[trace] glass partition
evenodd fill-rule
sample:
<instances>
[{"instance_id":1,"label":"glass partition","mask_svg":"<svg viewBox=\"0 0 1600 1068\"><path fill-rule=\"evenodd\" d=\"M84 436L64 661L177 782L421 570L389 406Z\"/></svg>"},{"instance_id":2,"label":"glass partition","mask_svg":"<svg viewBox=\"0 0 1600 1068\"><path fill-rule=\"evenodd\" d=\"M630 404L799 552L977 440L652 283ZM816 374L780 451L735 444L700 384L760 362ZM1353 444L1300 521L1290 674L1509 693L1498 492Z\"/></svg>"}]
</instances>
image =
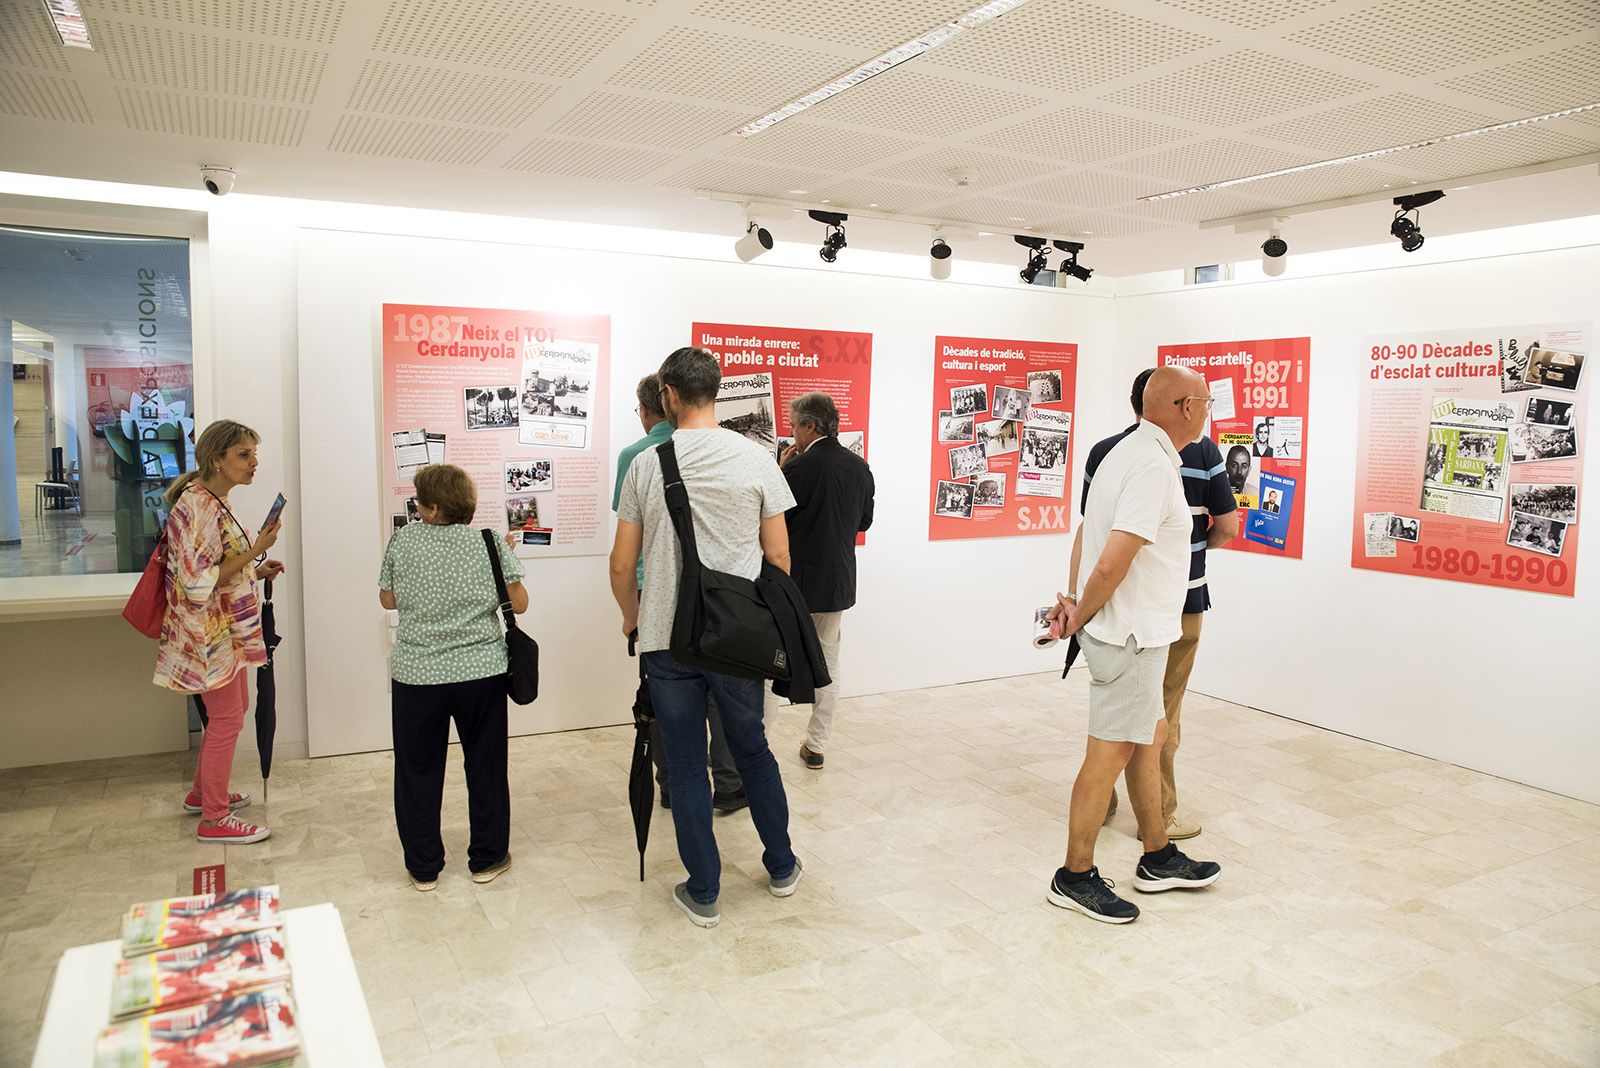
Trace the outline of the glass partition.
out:
<instances>
[{"instance_id":1,"label":"glass partition","mask_svg":"<svg viewBox=\"0 0 1600 1068\"><path fill-rule=\"evenodd\" d=\"M137 572L145 566L165 517L162 493L168 481L193 465L194 383L188 239L0 224L0 364L11 372L0 376L0 577Z\"/></svg>"}]
</instances>

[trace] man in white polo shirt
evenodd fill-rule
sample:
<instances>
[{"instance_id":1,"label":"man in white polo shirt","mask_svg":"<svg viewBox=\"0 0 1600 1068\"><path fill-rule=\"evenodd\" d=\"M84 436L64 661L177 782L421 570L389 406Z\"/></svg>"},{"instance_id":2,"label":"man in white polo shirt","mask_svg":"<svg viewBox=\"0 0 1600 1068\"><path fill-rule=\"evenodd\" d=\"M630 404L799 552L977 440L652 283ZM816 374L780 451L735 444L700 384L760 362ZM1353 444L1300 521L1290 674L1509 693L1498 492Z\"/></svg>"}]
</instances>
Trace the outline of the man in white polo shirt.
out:
<instances>
[{"instance_id":1,"label":"man in white polo shirt","mask_svg":"<svg viewBox=\"0 0 1600 1068\"><path fill-rule=\"evenodd\" d=\"M1160 755L1165 732L1163 681L1169 645L1182 636L1182 612L1187 591L1192 520L1182 486L1179 449L1200 438L1211 403L1204 378L1190 370L1164 366L1146 383L1141 423L1106 455L1095 474L1072 552L1069 595L1059 595L1052 617L1060 620L1062 637L1077 634L1091 678L1089 735L1084 761L1072 789L1067 856L1052 880L1047 900L1105 923L1128 923L1139 915L1138 907L1116 895L1094 866L1094 847L1116 778L1124 772L1144 849L1134 877L1134 889L1149 892L1208 886L1221 874L1218 864L1188 859L1168 838L1162 810Z\"/></svg>"}]
</instances>

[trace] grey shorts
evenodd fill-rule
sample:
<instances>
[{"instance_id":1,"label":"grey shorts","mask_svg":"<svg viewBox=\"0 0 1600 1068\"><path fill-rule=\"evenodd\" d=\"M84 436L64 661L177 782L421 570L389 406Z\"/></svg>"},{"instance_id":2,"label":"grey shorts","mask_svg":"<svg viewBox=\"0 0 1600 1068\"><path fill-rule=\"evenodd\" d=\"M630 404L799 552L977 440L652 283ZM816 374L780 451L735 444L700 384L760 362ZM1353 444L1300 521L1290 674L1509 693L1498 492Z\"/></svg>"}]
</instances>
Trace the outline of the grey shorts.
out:
<instances>
[{"instance_id":1,"label":"grey shorts","mask_svg":"<svg viewBox=\"0 0 1600 1068\"><path fill-rule=\"evenodd\" d=\"M1165 645L1140 649L1131 635L1122 648L1096 639L1085 632L1079 632L1079 641L1091 677L1089 735L1100 740L1148 745L1153 742L1157 723L1164 717L1163 684L1169 648Z\"/></svg>"}]
</instances>

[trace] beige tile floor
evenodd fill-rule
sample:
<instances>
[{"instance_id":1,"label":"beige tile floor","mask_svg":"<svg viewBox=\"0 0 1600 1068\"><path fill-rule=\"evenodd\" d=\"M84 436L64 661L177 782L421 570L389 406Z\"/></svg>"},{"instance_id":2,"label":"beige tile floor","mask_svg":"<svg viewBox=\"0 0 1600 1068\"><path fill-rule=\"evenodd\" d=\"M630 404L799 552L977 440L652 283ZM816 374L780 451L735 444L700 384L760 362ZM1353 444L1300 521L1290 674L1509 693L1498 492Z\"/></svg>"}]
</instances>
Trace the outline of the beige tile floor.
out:
<instances>
[{"instance_id":1,"label":"beige tile floor","mask_svg":"<svg viewBox=\"0 0 1600 1068\"><path fill-rule=\"evenodd\" d=\"M792 899L769 897L747 815L717 818L725 866L720 927L693 928L668 900L680 873L668 814L657 812L645 883L639 883L624 788L631 727L512 740L515 868L481 888L465 875L465 799L456 762L446 800L449 865L435 894L409 889L393 837L388 754L279 763L269 804L248 811L275 827L271 841L225 850L230 885L279 882L288 907L331 900L340 908L386 1056L392 1065L1050 1063L1271 1065L1600 1065L1600 808L1192 694L1186 706L1181 772L1184 809L1206 827L1189 852L1222 862L1225 876L1209 891L1138 899L1145 912L1132 927L1106 927L1044 904L1044 887L1064 848L1067 793L1084 742L1084 684L1043 675L844 701L826 772L799 767L800 711L787 709L775 735L807 876ZM113 937L126 903L187 890L194 865L216 861L223 850L198 844L178 807L189 754L0 772L0 1061L27 1063L55 959L68 946ZM1099 840L1105 874L1126 881L1139 851L1126 805ZM259 792L245 757L234 786Z\"/></svg>"}]
</instances>

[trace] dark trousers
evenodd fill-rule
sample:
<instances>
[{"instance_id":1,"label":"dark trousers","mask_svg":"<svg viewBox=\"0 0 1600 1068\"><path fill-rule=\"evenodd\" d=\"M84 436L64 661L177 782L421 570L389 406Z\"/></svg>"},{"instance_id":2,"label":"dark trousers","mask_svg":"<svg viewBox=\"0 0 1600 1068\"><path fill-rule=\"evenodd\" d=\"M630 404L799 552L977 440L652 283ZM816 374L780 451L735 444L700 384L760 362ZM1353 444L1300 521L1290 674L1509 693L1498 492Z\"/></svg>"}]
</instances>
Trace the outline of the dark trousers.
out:
<instances>
[{"instance_id":1,"label":"dark trousers","mask_svg":"<svg viewBox=\"0 0 1600 1068\"><path fill-rule=\"evenodd\" d=\"M761 862L775 879L789 876L797 862L788 836L789 810L779 768L768 746L762 723L763 683L690 668L678 663L668 651L646 652L643 658L653 703L671 769L672 811L680 857L688 873L687 891L696 902L715 902L720 890L720 857L712 827L712 799L706 774L708 697L713 695L720 709L729 748L747 792L751 817L764 848Z\"/></svg>"},{"instance_id":2,"label":"dark trousers","mask_svg":"<svg viewBox=\"0 0 1600 1068\"><path fill-rule=\"evenodd\" d=\"M508 853L510 818L508 775L508 710L504 676L499 675L463 682L417 686L392 680L392 723L395 773L394 788L396 823L408 872L422 880L434 879L446 863L440 821L450 723L453 718L461 743L466 776L471 834L468 855L470 871L483 871L499 861Z\"/></svg>"},{"instance_id":3,"label":"dark trousers","mask_svg":"<svg viewBox=\"0 0 1600 1068\"><path fill-rule=\"evenodd\" d=\"M731 797L743 791L743 784L729 748L721 717L714 698L708 693L707 716L710 734L709 759L715 797ZM656 780L663 794L670 797L670 777L661 730L660 720L656 719L651 725L651 749L656 768Z\"/></svg>"}]
</instances>

